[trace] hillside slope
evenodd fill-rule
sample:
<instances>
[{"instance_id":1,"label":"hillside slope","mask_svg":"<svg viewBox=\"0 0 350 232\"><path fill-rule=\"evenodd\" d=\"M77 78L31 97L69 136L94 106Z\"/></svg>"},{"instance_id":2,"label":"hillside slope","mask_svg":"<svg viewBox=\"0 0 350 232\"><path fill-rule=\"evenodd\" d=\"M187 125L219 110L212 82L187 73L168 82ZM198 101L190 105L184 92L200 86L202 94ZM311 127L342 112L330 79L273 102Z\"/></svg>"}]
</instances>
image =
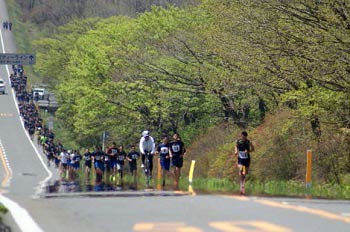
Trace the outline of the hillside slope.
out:
<instances>
[{"instance_id":1,"label":"hillside slope","mask_svg":"<svg viewBox=\"0 0 350 232\"><path fill-rule=\"evenodd\" d=\"M342 184L343 183L348 183L350 179L350 134L348 130L338 128L333 125L323 124L321 137L317 140L314 136L310 124L306 119L294 114L290 109L280 109L271 114L267 115L265 121L258 127L254 129L248 129L249 137L255 145L256 152L252 153L251 174L250 178L258 181L273 180L291 180L304 181L305 177L306 157L306 151L309 149L313 150L313 180L320 183L327 182ZM232 179L236 177L236 161L233 157L234 141L239 137L240 129L225 125L221 125L211 129L188 148L188 160L196 159L196 173L197 177L204 177L227 178Z\"/></svg>"}]
</instances>

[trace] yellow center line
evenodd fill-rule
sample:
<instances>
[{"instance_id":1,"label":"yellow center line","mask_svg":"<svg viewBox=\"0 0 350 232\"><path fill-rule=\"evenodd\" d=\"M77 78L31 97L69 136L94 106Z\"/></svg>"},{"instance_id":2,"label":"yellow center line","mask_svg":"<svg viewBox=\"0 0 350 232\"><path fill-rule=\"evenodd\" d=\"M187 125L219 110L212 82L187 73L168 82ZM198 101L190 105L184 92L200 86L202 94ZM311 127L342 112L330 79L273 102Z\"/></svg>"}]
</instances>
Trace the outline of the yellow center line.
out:
<instances>
[{"instance_id":1,"label":"yellow center line","mask_svg":"<svg viewBox=\"0 0 350 232\"><path fill-rule=\"evenodd\" d=\"M270 223L265 221L236 221L232 222L213 222L209 223L210 226L214 228L223 232L233 232L231 231L240 232L291 232L292 230L288 228Z\"/></svg>"},{"instance_id":2,"label":"yellow center line","mask_svg":"<svg viewBox=\"0 0 350 232\"><path fill-rule=\"evenodd\" d=\"M14 115L15 114L9 113L0 113L0 117L13 117Z\"/></svg>"},{"instance_id":3,"label":"yellow center line","mask_svg":"<svg viewBox=\"0 0 350 232\"><path fill-rule=\"evenodd\" d=\"M2 163L3 166L5 170L5 175L3 180L1 184L2 187L5 187L12 174L7 165L7 164L5 160L5 156L1 147L0 145L0 156Z\"/></svg>"},{"instance_id":4,"label":"yellow center line","mask_svg":"<svg viewBox=\"0 0 350 232\"><path fill-rule=\"evenodd\" d=\"M265 205L278 208L288 209L300 212L307 213L319 216L324 218L341 221L346 223L350 223L350 217L347 217L335 214L335 213L328 212L323 210L308 208L309 207L300 206L288 205L273 201L267 200L255 200L253 201L264 205Z\"/></svg>"},{"instance_id":5,"label":"yellow center line","mask_svg":"<svg viewBox=\"0 0 350 232\"><path fill-rule=\"evenodd\" d=\"M181 222L177 223L178 222L164 222L160 223L138 223L133 227L133 231L146 232L160 232L164 231L175 232L202 232L202 230L194 227L188 226L185 223Z\"/></svg>"},{"instance_id":6,"label":"yellow center line","mask_svg":"<svg viewBox=\"0 0 350 232\"><path fill-rule=\"evenodd\" d=\"M251 200L247 197L243 196L236 196L230 195L232 196L224 196L222 197L229 198L241 201L249 201Z\"/></svg>"},{"instance_id":7,"label":"yellow center line","mask_svg":"<svg viewBox=\"0 0 350 232\"><path fill-rule=\"evenodd\" d=\"M260 204L266 205L272 207L287 209L305 213L316 215L325 218L340 221L347 223L350 223L350 217L348 216L339 215L335 213L332 213L324 210L309 208L304 206L288 205L284 204L274 201L262 199L254 199L253 201ZM224 196L225 198L229 198L241 201L249 201L252 199L242 196Z\"/></svg>"}]
</instances>

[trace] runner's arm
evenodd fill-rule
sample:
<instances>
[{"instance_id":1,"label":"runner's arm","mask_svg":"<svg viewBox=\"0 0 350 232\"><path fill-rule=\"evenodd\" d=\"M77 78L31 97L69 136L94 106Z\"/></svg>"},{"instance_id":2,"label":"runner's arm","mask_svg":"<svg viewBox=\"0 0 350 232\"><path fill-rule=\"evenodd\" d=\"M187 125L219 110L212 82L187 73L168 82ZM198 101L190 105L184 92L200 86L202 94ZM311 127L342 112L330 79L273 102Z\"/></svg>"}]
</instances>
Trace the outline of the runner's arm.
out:
<instances>
[{"instance_id":1,"label":"runner's arm","mask_svg":"<svg viewBox=\"0 0 350 232\"><path fill-rule=\"evenodd\" d=\"M141 154L145 154L143 147L143 143L145 139L144 138L143 136L140 140L139 147Z\"/></svg>"},{"instance_id":2,"label":"runner's arm","mask_svg":"<svg viewBox=\"0 0 350 232\"><path fill-rule=\"evenodd\" d=\"M251 141L250 146L249 152L254 152L255 150L255 148L252 142Z\"/></svg>"},{"instance_id":3,"label":"runner's arm","mask_svg":"<svg viewBox=\"0 0 350 232\"><path fill-rule=\"evenodd\" d=\"M127 159L130 163L132 160L130 157L132 156L128 154L127 157Z\"/></svg>"},{"instance_id":4,"label":"runner's arm","mask_svg":"<svg viewBox=\"0 0 350 232\"><path fill-rule=\"evenodd\" d=\"M169 147L169 155L171 159L173 156L172 151Z\"/></svg>"},{"instance_id":5,"label":"runner's arm","mask_svg":"<svg viewBox=\"0 0 350 232\"><path fill-rule=\"evenodd\" d=\"M155 152L155 143L153 137L150 137L152 143L152 147L151 154L154 154Z\"/></svg>"},{"instance_id":6,"label":"runner's arm","mask_svg":"<svg viewBox=\"0 0 350 232\"><path fill-rule=\"evenodd\" d=\"M234 155L237 156L238 155L238 151L237 140L235 146Z\"/></svg>"}]
</instances>

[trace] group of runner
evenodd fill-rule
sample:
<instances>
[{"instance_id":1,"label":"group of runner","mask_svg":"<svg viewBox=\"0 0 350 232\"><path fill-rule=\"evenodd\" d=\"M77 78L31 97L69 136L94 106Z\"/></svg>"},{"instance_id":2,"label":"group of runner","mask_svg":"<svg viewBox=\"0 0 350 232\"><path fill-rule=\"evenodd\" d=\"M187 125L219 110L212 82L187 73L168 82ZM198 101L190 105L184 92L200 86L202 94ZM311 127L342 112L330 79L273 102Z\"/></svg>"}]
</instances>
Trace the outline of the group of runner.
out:
<instances>
[{"instance_id":1,"label":"group of runner","mask_svg":"<svg viewBox=\"0 0 350 232\"><path fill-rule=\"evenodd\" d=\"M12 68L13 73L10 76L11 83L11 87L14 89L18 104L19 111L24 123L24 125L29 134L32 139L36 130L36 129L42 127L43 121L40 117L37 109L34 103L32 94L26 91L27 87L27 78L24 72L22 65L13 65Z\"/></svg>"},{"instance_id":2,"label":"group of runner","mask_svg":"<svg viewBox=\"0 0 350 232\"><path fill-rule=\"evenodd\" d=\"M122 145L118 145L114 142L103 151L101 146L97 146L93 149L87 149L81 154L79 150L65 149L61 143L54 144L54 133L44 126L38 130L37 143L42 147L43 151L47 158L47 164L50 166L53 162L55 167L59 169L62 178L70 177L74 177L79 170L83 169L87 180L90 180L92 168L95 170L95 180L97 184L102 183L104 175L108 177L108 181L113 182L122 183L126 161L128 164L130 173L136 180L138 167L137 160L141 158L141 167L143 170L146 156L150 164L149 168L152 176L154 155L159 155L161 168L163 175L162 185L165 186L165 181L166 177L173 173L174 177L174 185L177 189L179 184L180 171L183 164L183 156L185 152L184 144L176 132L173 136L173 142L170 143L167 135L163 135L161 143L156 148L154 140L149 131L143 131L139 144L139 153L135 145L130 145L127 153ZM170 166L174 166L174 173L170 171Z\"/></svg>"},{"instance_id":3,"label":"group of runner","mask_svg":"<svg viewBox=\"0 0 350 232\"><path fill-rule=\"evenodd\" d=\"M80 154L79 150L66 150L59 142L56 146L54 142L54 135L52 131L43 128L38 136L38 143L42 146L44 154L46 154L48 165L54 164L59 169L63 179L68 172L68 177L72 176L83 167L87 180L90 179L92 167L95 171L95 180L97 184L102 182L104 176L107 176L109 182L113 182L122 183L126 161L128 164L130 173L136 180L138 167L137 162L141 157L141 168L145 168L145 159L147 158L149 162L149 169L152 177L153 165L153 160L155 155L159 155L161 169L163 174L162 185L165 186L165 181L166 177L173 173L174 177L174 187L178 189L179 185L180 170L183 164L183 156L185 152L184 144L176 132L173 136L173 141L169 142L168 136L164 135L161 142L156 148L154 140L150 135L149 131L143 131L139 144L139 148L140 152L138 152L135 145L130 145L128 152L125 151L123 145L118 145L114 142L103 151L101 146L96 146L94 150L85 149L84 153ZM174 166L174 172L169 172L171 166Z\"/></svg>"},{"instance_id":4,"label":"group of runner","mask_svg":"<svg viewBox=\"0 0 350 232\"><path fill-rule=\"evenodd\" d=\"M154 154L158 155L160 159L160 163L162 174L162 186L165 186L165 182L166 176L173 175L174 181L174 185L175 189L179 189L179 180L181 173L181 169L183 165L183 158L186 152L185 146L180 137L178 133L174 133L172 141L170 143L168 135L163 135L160 142L156 149L155 146L154 139L150 135L149 131L144 131L140 140L139 149L142 155L142 163L141 167L143 167L145 162L144 162L147 157L149 159L150 169L151 176L152 176L153 162L153 158ZM173 172L170 172L170 167L173 167Z\"/></svg>"}]
</instances>

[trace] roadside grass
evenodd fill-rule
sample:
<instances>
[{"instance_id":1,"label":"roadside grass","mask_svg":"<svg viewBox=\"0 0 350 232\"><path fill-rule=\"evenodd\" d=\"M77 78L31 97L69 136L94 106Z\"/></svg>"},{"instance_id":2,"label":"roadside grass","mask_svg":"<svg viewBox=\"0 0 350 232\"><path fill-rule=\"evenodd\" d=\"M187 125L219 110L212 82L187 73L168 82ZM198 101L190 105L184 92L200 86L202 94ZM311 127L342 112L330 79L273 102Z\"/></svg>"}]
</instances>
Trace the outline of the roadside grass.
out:
<instances>
[{"instance_id":1,"label":"roadside grass","mask_svg":"<svg viewBox=\"0 0 350 232\"><path fill-rule=\"evenodd\" d=\"M8 210L4 205L0 203L0 224L4 223L3 222L3 220L1 216L1 215L5 214L9 211Z\"/></svg>"},{"instance_id":2,"label":"roadside grass","mask_svg":"<svg viewBox=\"0 0 350 232\"><path fill-rule=\"evenodd\" d=\"M8 210L4 205L0 203L0 213L6 214L8 211Z\"/></svg>"},{"instance_id":3,"label":"roadside grass","mask_svg":"<svg viewBox=\"0 0 350 232\"><path fill-rule=\"evenodd\" d=\"M269 181L265 182L249 181L246 182L246 191L247 195L266 196L307 197L309 196L313 198L340 199L350 199L350 185L325 184L321 183L314 183L310 188L306 188L305 183L291 180L292 181ZM193 189L196 191L206 193L236 194L240 193L239 192L239 183L231 181L227 179L204 178L194 179L193 185Z\"/></svg>"},{"instance_id":4,"label":"roadside grass","mask_svg":"<svg viewBox=\"0 0 350 232\"><path fill-rule=\"evenodd\" d=\"M316 198L325 199L341 199L350 200L350 185L325 184L319 183L315 183L308 189L303 182L291 180L292 181L269 181L265 182L251 181L246 181L246 194L253 196L280 197ZM239 194L239 183L227 179L205 178L198 178L193 180L192 187L197 194L222 194L227 195L231 194L235 195ZM85 173L85 167L82 160L81 165L82 168L77 172L77 180L79 180L83 188L86 184L95 185L95 172L93 167L91 171L89 180L87 180ZM127 162L124 168L123 184L127 187L134 185L134 177L129 173ZM145 176L139 167L136 180L136 181L139 190L145 187ZM187 191L189 186L188 176L182 176L180 179L179 188L183 191ZM172 176L166 176L166 190L173 190L173 180ZM151 186L155 189L157 189L157 184L162 182L156 178L157 176L155 172L151 181ZM108 179L111 173L105 173L103 177L103 182L107 184L116 184L116 182L112 182ZM157 166L155 165L155 171L157 170Z\"/></svg>"}]
</instances>

